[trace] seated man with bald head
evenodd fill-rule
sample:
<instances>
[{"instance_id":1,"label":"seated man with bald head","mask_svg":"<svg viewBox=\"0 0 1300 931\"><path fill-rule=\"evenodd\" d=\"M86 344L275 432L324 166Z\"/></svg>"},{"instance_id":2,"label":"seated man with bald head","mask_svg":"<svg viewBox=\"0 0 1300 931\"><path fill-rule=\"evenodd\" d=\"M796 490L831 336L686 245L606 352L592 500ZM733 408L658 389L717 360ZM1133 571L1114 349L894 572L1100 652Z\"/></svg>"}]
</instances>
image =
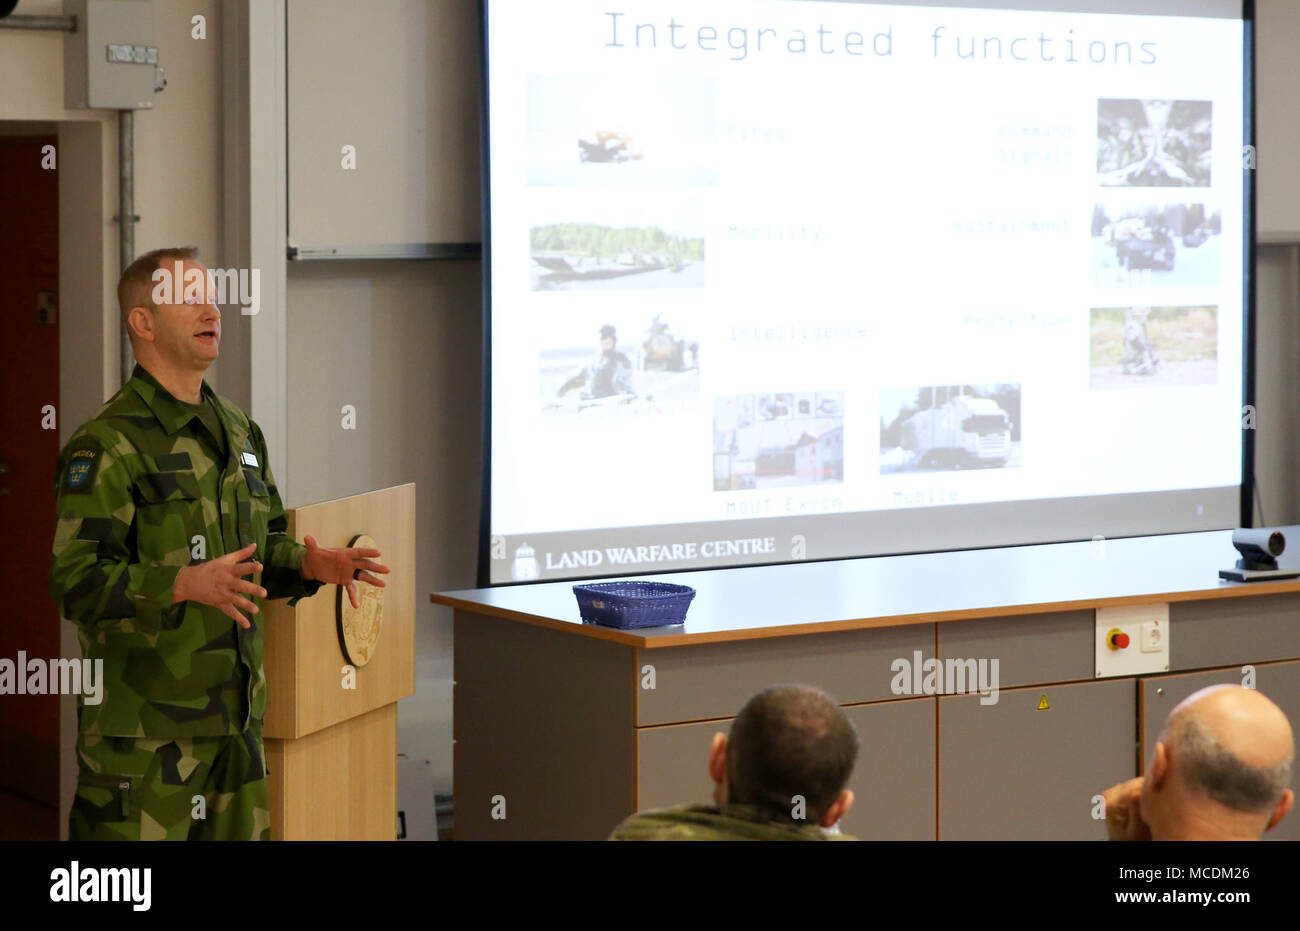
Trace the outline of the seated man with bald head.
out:
<instances>
[{"instance_id":1,"label":"seated man with bald head","mask_svg":"<svg viewBox=\"0 0 1300 931\"><path fill-rule=\"evenodd\" d=\"M853 839L823 829L832 829L853 804L853 793L845 788L854 766L858 747L857 735L842 708L821 690L799 685L776 685L752 697L737 714L729 736L715 733L708 756L707 772L714 783L714 805L688 805L634 814L615 828L610 840L806 840Z\"/></svg>"},{"instance_id":2,"label":"seated man with bald head","mask_svg":"<svg viewBox=\"0 0 1300 931\"><path fill-rule=\"evenodd\" d=\"M1202 688L1171 710L1145 775L1114 786L1104 794L1107 828L1111 840L1257 840L1285 817L1294 802L1291 784L1294 750L1293 733L1284 712L1261 693L1232 684Z\"/></svg>"}]
</instances>

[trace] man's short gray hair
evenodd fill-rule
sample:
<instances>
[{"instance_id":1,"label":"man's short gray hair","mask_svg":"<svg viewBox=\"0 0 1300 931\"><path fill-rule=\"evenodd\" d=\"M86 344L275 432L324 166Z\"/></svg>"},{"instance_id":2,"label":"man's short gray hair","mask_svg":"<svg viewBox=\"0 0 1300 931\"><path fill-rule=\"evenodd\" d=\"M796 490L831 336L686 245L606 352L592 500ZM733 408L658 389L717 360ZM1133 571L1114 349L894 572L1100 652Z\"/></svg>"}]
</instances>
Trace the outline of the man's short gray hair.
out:
<instances>
[{"instance_id":1,"label":"man's short gray hair","mask_svg":"<svg viewBox=\"0 0 1300 931\"><path fill-rule=\"evenodd\" d=\"M1231 752L1215 735L1192 715L1184 713L1171 720L1162 739L1169 748L1186 783L1204 792L1213 800L1232 809L1248 812L1263 812L1275 807L1291 784L1292 776L1293 754L1272 767L1261 767L1248 765Z\"/></svg>"}]
</instances>

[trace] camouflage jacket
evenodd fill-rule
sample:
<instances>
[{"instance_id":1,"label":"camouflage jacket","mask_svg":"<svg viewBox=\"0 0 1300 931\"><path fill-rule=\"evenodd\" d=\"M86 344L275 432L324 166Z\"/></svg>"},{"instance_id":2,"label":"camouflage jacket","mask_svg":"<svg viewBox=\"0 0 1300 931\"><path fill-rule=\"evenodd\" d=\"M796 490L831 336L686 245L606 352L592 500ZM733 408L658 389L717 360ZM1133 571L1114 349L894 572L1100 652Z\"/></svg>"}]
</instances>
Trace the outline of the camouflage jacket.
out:
<instances>
[{"instance_id":1,"label":"camouflage jacket","mask_svg":"<svg viewBox=\"0 0 1300 931\"><path fill-rule=\"evenodd\" d=\"M49 587L63 615L77 625L84 657L103 660L103 690L100 704L77 703L81 733L152 738L214 736L243 732L250 718L263 719L266 704L261 614L251 616L252 628L245 630L217 608L194 602L172 603L173 583L180 568L227 554L255 542L264 573L246 577L261 584L272 598L310 596L321 584L302 580L300 570L305 548L286 535L287 522L268 462L262 432L236 405L215 395L204 381L203 401L212 400L225 433L226 461L217 459L198 414L170 394L138 364L129 382L76 432L60 454L56 479L58 517Z\"/></svg>"},{"instance_id":2,"label":"camouflage jacket","mask_svg":"<svg viewBox=\"0 0 1300 931\"><path fill-rule=\"evenodd\" d=\"M776 817L754 807L730 804L721 808L704 805L685 805L672 808L645 811L631 816L616 827L608 839L626 841L789 841L856 840L845 834L828 834L815 824L803 823Z\"/></svg>"}]
</instances>

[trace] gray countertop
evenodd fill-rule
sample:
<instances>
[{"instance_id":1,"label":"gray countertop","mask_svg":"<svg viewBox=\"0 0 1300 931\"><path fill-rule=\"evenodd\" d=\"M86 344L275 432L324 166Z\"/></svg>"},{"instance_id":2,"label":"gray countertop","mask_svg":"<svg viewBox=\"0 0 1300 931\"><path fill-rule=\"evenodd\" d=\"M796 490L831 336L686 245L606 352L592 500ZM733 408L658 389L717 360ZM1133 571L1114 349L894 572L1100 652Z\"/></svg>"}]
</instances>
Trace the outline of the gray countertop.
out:
<instances>
[{"instance_id":1,"label":"gray countertop","mask_svg":"<svg viewBox=\"0 0 1300 931\"><path fill-rule=\"evenodd\" d=\"M1220 581L1217 570L1234 566L1237 555L1229 530L1070 543L1025 546L647 575L640 578L682 583L698 590L682 626L625 630L582 623L571 580L431 594L432 602L464 610L647 648L781 636L1138 603L1198 600L1300 591L1300 579L1249 583ZM1281 527L1293 546L1278 559L1281 568L1300 568L1300 527Z\"/></svg>"}]
</instances>

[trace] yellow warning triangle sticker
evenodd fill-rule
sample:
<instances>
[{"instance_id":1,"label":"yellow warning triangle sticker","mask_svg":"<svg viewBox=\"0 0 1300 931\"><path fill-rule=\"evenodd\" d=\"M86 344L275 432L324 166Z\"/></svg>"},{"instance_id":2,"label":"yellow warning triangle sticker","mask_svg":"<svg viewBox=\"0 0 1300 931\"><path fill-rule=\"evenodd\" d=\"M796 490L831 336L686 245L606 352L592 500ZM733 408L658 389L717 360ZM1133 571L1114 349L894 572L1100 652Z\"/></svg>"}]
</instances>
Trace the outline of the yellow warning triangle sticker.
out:
<instances>
[{"instance_id":1,"label":"yellow warning triangle sticker","mask_svg":"<svg viewBox=\"0 0 1300 931\"><path fill-rule=\"evenodd\" d=\"M1044 692L1041 696L1036 710L1042 711L1043 710L1050 710L1050 705Z\"/></svg>"}]
</instances>

